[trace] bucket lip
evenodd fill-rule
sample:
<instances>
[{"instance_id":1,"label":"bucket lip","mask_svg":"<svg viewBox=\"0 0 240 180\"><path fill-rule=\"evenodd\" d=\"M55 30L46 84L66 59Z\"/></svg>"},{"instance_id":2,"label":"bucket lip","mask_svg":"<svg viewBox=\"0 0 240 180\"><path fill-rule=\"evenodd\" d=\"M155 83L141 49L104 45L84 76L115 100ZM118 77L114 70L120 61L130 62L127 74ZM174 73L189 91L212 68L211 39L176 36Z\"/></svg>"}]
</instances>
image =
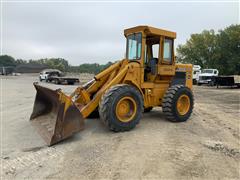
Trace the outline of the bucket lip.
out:
<instances>
[{"instance_id":1,"label":"bucket lip","mask_svg":"<svg viewBox=\"0 0 240 180\"><path fill-rule=\"evenodd\" d=\"M84 129L84 120L81 113L79 109L74 102L67 109L64 113L66 103L65 101L61 101L59 97L64 93L59 89L54 90L50 88L41 85L40 86L38 82L34 82L33 84L36 90L36 96L32 113L30 118L30 122L32 126L36 129L38 133L49 147L67 138ZM48 118L52 118L55 117L57 121L50 121L56 126L53 126L53 132L48 128L51 123L47 124L44 123L45 120L48 121ZM51 110L47 113L45 113L51 103L56 108L49 108L53 110ZM54 116L44 117L44 114L49 115L47 114L53 112L54 112ZM42 110L43 107L43 112Z\"/></svg>"},{"instance_id":2,"label":"bucket lip","mask_svg":"<svg viewBox=\"0 0 240 180\"><path fill-rule=\"evenodd\" d=\"M43 134L43 129L39 127L35 121L30 121L31 124L40 136L48 146L51 146L52 145L53 133L52 134L48 133L48 135L45 131Z\"/></svg>"},{"instance_id":3,"label":"bucket lip","mask_svg":"<svg viewBox=\"0 0 240 180\"><path fill-rule=\"evenodd\" d=\"M55 91L58 92L62 92L62 89L61 88L53 89L49 87L44 86L39 84L39 82L33 82L33 84L36 89L39 88L43 88L49 90Z\"/></svg>"}]
</instances>

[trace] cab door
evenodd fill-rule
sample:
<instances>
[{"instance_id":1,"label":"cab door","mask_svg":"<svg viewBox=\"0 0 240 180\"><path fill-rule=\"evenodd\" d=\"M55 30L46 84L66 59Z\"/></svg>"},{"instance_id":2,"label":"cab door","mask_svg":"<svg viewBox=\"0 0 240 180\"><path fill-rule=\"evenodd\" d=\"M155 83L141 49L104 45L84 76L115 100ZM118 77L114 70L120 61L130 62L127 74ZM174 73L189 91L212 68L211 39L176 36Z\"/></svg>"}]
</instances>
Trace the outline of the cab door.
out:
<instances>
[{"instance_id":1,"label":"cab door","mask_svg":"<svg viewBox=\"0 0 240 180\"><path fill-rule=\"evenodd\" d=\"M158 66L158 74L161 76L174 76L175 74L175 65L174 48L174 40L166 37L161 37L161 52L160 54L161 58L160 63Z\"/></svg>"}]
</instances>

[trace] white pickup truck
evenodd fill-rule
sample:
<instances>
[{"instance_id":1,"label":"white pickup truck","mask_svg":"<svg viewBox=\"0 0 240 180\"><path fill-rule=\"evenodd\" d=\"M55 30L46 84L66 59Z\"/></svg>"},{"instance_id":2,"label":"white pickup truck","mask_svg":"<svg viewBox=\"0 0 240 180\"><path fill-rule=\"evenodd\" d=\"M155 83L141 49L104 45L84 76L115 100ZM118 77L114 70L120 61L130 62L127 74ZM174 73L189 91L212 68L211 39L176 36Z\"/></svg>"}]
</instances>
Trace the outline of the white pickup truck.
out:
<instances>
[{"instance_id":1,"label":"white pickup truck","mask_svg":"<svg viewBox=\"0 0 240 180\"><path fill-rule=\"evenodd\" d=\"M216 69L203 69L201 73L199 75L198 85L207 84L212 86L215 85L215 77L217 77L219 73L220 72Z\"/></svg>"}]
</instances>

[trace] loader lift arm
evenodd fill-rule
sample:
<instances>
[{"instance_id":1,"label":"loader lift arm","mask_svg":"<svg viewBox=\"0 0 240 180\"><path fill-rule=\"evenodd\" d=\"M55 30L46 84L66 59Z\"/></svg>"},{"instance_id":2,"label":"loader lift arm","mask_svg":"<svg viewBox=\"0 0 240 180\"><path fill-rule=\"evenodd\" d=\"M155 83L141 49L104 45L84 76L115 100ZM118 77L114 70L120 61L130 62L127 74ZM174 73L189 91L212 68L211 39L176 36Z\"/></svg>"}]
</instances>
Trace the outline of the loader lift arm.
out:
<instances>
[{"instance_id":1,"label":"loader lift arm","mask_svg":"<svg viewBox=\"0 0 240 180\"><path fill-rule=\"evenodd\" d=\"M77 87L73 93L69 97L60 90L52 90L41 86L36 83L34 83L37 93L32 114L30 118L31 123L37 129L39 133L43 138L49 146L54 144L67 138L80 131L84 128L84 119L88 117L98 106L101 97L104 92L110 87L117 84L121 83L127 72L128 68L127 61L123 60L113 65L106 69L96 76L94 77L94 81L92 81L90 86L88 85Z\"/></svg>"}]
</instances>

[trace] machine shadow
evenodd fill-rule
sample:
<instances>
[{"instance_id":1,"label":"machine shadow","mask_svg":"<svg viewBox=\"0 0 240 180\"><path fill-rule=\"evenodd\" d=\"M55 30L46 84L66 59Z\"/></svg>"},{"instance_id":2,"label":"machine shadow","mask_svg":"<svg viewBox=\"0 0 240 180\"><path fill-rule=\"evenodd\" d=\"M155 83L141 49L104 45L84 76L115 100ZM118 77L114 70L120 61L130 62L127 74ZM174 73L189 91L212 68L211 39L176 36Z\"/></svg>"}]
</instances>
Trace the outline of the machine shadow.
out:
<instances>
[{"instance_id":1,"label":"machine shadow","mask_svg":"<svg viewBox=\"0 0 240 180\"><path fill-rule=\"evenodd\" d=\"M100 136L114 136L125 133L128 133L132 131L138 131L138 129L137 127L129 131L123 132L115 132L111 131L103 124L99 118L95 118L93 119L86 119L85 122L85 126L84 130L79 132L72 136L62 141L57 144L52 146L53 147L58 145L69 144L74 143L72 142L77 142L81 143L82 139L83 140L82 136L84 136L90 131L93 135ZM161 109L153 109L151 112L143 113L143 116L141 120L140 119L140 124L143 123L151 121L151 122L156 121L160 123L164 122L168 122L171 123L165 117Z\"/></svg>"}]
</instances>

